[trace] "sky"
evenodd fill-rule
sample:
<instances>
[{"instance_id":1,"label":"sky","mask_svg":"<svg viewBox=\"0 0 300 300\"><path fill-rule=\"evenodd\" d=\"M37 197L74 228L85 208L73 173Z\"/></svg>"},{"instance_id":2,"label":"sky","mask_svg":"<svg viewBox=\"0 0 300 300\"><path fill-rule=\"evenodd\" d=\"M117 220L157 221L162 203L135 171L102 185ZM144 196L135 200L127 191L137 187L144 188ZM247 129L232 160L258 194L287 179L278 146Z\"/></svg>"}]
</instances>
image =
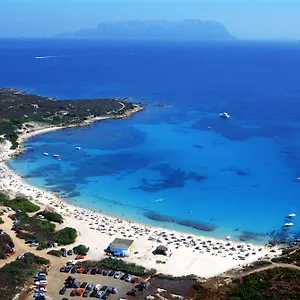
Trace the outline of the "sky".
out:
<instances>
[{"instance_id":1,"label":"sky","mask_svg":"<svg viewBox=\"0 0 300 300\"><path fill-rule=\"evenodd\" d=\"M27 37L50 36L63 32L95 27L101 22L132 20L152 20L156 19L173 21L194 18L202 20L212 20L222 22L231 34L240 39L300 39L300 0L172 0L0 0L0 37Z\"/></svg>"}]
</instances>

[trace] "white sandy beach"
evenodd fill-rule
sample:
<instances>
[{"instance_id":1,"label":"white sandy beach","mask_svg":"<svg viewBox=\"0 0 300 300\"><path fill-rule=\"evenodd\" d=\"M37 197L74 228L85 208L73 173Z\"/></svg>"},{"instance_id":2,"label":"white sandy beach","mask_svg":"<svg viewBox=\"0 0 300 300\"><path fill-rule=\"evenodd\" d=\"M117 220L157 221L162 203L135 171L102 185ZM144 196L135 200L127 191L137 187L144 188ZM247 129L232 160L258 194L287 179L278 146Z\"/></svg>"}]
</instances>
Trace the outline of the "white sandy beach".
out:
<instances>
[{"instance_id":1,"label":"white sandy beach","mask_svg":"<svg viewBox=\"0 0 300 300\"><path fill-rule=\"evenodd\" d=\"M133 253L124 260L142 265L148 268L155 268L158 272L175 276L194 274L201 277L209 277L218 275L230 269L248 264L266 256L271 257L281 252L276 248L277 253L271 252L269 248L262 246L243 243L230 242L225 240L220 240L172 231L161 228L157 228L118 219L72 205L66 202L58 196L51 192L31 186L5 164L6 159L16 154L21 150L16 151L10 150L10 142L0 144L0 190L5 191L10 195L22 194L31 198L33 202L45 207L50 208L62 214L65 220L63 227L68 226L76 228L79 234L76 244L84 244L90 247L88 259L98 260L105 257L104 249L117 237L127 237L135 241ZM61 127L54 127L48 128L37 126L30 132L21 134L18 142L23 142L31 136L52 130L56 130ZM162 244L168 247L171 256L156 256L151 253L157 246Z\"/></svg>"}]
</instances>

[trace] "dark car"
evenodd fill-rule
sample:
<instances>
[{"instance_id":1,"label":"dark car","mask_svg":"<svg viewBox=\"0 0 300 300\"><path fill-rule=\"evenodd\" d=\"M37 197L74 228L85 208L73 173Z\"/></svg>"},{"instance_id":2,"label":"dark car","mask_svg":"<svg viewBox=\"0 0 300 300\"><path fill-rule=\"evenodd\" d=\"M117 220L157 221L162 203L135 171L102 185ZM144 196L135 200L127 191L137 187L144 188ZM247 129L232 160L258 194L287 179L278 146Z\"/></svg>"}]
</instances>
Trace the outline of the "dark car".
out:
<instances>
[{"instance_id":1,"label":"dark car","mask_svg":"<svg viewBox=\"0 0 300 300\"><path fill-rule=\"evenodd\" d=\"M106 291L107 287L106 285L105 285L101 287L100 290L101 291Z\"/></svg>"},{"instance_id":2,"label":"dark car","mask_svg":"<svg viewBox=\"0 0 300 300\"><path fill-rule=\"evenodd\" d=\"M70 271L72 268L72 266L67 266L66 268L65 266L65 271L66 273L70 272Z\"/></svg>"},{"instance_id":3,"label":"dark car","mask_svg":"<svg viewBox=\"0 0 300 300\"><path fill-rule=\"evenodd\" d=\"M68 298L64 298L61 300L70 300Z\"/></svg>"},{"instance_id":4,"label":"dark car","mask_svg":"<svg viewBox=\"0 0 300 300\"><path fill-rule=\"evenodd\" d=\"M81 283L82 282L79 281L75 282L73 287L75 288L79 288L81 284Z\"/></svg>"},{"instance_id":5,"label":"dark car","mask_svg":"<svg viewBox=\"0 0 300 300\"><path fill-rule=\"evenodd\" d=\"M67 253L67 255L71 256L72 254L73 256L73 250L68 250Z\"/></svg>"},{"instance_id":6,"label":"dark car","mask_svg":"<svg viewBox=\"0 0 300 300\"><path fill-rule=\"evenodd\" d=\"M60 295L64 295L66 292L66 287L63 287L59 292Z\"/></svg>"},{"instance_id":7,"label":"dark car","mask_svg":"<svg viewBox=\"0 0 300 300\"><path fill-rule=\"evenodd\" d=\"M71 271L72 274L75 274L77 271L78 267L76 266L77 267L73 267Z\"/></svg>"},{"instance_id":8,"label":"dark car","mask_svg":"<svg viewBox=\"0 0 300 300\"><path fill-rule=\"evenodd\" d=\"M92 290L94 286L94 284L90 283L86 288L86 290Z\"/></svg>"},{"instance_id":9,"label":"dark car","mask_svg":"<svg viewBox=\"0 0 300 300\"><path fill-rule=\"evenodd\" d=\"M74 297L75 296L76 296L77 289L76 291L76 289L72 291L71 290L70 296Z\"/></svg>"},{"instance_id":10,"label":"dark car","mask_svg":"<svg viewBox=\"0 0 300 300\"><path fill-rule=\"evenodd\" d=\"M128 274L124 273L126 274L123 274L120 278L120 280L125 280L125 279Z\"/></svg>"},{"instance_id":11,"label":"dark car","mask_svg":"<svg viewBox=\"0 0 300 300\"><path fill-rule=\"evenodd\" d=\"M96 289L95 291L94 289L90 295L90 297L96 297L97 293Z\"/></svg>"},{"instance_id":12,"label":"dark car","mask_svg":"<svg viewBox=\"0 0 300 300\"><path fill-rule=\"evenodd\" d=\"M83 282L80 287L81 288L85 288L87 286L87 282Z\"/></svg>"},{"instance_id":13,"label":"dark car","mask_svg":"<svg viewBox=\"0 0 300 300\"><path fill-rule=\"evenodd\" d=\"M97 274L102 274L103 270L101 267L97 269Z\"/></svg>"},{"instance_id":14,"label":"dark car","mask_svg":"<svg viewBox=\"0 0 300 300\"><path fill-rule=\"evenodd\" d=\"M132 291L128 291L126 295L131 296L136 296L136 290L134 289L130 290Z\"/></svg>"},{"instance_id":15,"label":"dark car","mask_svg":"<svg viewBox=\"0 0 300 300\"><path fill-rule=\"evenodd\" d=\"M106 292L108 293L112 293L113 291L113 286L110 286L108 287Z\"/></svg>"},{"instance_id":16,"label":"dark car","mask_svg":"<svg viewBox=\"0 0 300 300\"><path fill-rule=\"evenodd\" d=\"M90 290L85 290L84 294L83 292L83 297L88 297L88 296L90 292Z\"/></svg>"},{"instance_id":17,"label":"dark car","mask_svg":"<svg viewBox=\"0 0 300 300\"><path fill-rule=\"evenodd\" d=\"M95 268L93 268L90 273L92 274L90 275L96 275L97 273L97 269Z\"/></svg>"},{"instance_id":18,"label":"dark car","mask_svg":"<svg viewBox=\"0 0 300 300\"><path fill-rule=\"evenodd\" d=\"M103 274L105 276L107 276L109 272L109 270L108 269L104 269Z\"/></svg>"},{"instance_id":19,"label":"dark car","mask_svg":"<svg viewBox=\"0 0 300 300\"><path fill-rule=\"evenodd\" d=\"M111 294L107 292L100 298L106 300L109 296Z\"/></svg>"},{"instance_id":20,"label":"dark car","mask_svg":"<svg viewBox=\"0 0 300 300\"><path fill-rule=\"evenodd\" d=\"M112 270L112 271L109 272L108 276L112 277L115 273L116 272Z\"/></svg>"},{"instance_id":21,"label":"dark car","mask_svg":"<svg viewBox=\"0 0 300 300\"><path fill-rule=\"evenodd\" d=\"M142 281L136 285L135 288L140 289L138 290L142 291L147 288L147 286L145 282L143 281Z\"/></svg>"},{"instance_id":22,"label":"dark car","mask_svg":"<svg viewBox=\"0 0 300 300\"><path fill-rule=\"evenodd\" d=\"M62 267L61 269L60 267L60 272L66 272L66 267Z\"/></svg>"},{"instance_id":23,"label":"dark car","mask_svg":"<svg viewBox=\"0 0 300 300\"><path fill-rule=\"evenodd\" d=\"M89 273L89 269L87 268L86 267L82 273L84 274L88 274Z\"/></svg>"}]
</instances>

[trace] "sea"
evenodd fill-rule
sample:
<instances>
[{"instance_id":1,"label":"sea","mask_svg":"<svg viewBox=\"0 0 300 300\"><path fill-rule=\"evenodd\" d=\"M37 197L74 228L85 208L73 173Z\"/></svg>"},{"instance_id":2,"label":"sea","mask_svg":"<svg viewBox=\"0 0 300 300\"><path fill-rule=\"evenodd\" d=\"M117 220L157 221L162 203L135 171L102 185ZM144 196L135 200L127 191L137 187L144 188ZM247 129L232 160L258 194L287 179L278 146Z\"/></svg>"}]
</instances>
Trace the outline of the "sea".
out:
<instances>
[{"instance_id":1,"label":"sea","mask_svg":"<svg viewBox=\"0 0 300 300\"><path fill-rule=\"evenodd\" d=\"M259 42L245 41L223 42L132 40L44 39L0 39L0 86L12 87L40 95L55 97L59 100L110 97L126 98L130 101L142 104L146 109L124 120L105 120L87 127L73 128L46 133L33 137L26 142L27 152L9 161L8 165L32 185L54 191L70 203L131 221L209 237L224 238L229 235L235 240L241 240L253 243L263 243L272 239L289 242L300 236L300 104L300 44L291 42ZM225 119L219 117L219 112L227 112L231 118ZM293 226L285 228L285 222L293 222ZM61 161L52 157L54 153L59 154ZM289 213L297 214L291 219L286 218Z\"/></svg>"}]
</instances>

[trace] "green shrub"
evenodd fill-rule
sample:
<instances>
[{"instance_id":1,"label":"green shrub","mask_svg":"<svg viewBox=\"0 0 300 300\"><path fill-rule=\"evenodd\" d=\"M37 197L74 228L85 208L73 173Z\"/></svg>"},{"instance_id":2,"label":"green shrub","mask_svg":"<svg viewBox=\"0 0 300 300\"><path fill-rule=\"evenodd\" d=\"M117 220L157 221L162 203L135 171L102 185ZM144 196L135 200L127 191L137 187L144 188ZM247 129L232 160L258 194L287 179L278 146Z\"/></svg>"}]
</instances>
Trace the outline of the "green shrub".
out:
<instances>
[{"instance_id":1,"label":"green shrub","mask_svg":"<svg viewBox=\"0 0 300 300\"><path fill-rule=\"evenodd\" d=\"M59 224L63 223L63 219L61 215L59 213L47 211L45 210L46 211L39 212L38 215L42 215L43 216L49 221L55 222L57 223L61 223Z\"/></svg>"},{"instance_id":2,"label":"green shrub","mask_svg":"<svg viewBox=\"0 0 300 300\"><path fill-rule=\"evenodd\" d=\"M77 237L77 233L75 229L74 228L66 227L54 233L54 241L58 243L60 245L66 245L71 244L75 242Z\"/></svg>"},{"instance_id":3,"label":"green shrub","mask_svg":"<svg viewBox=\"0 0 300 300\"><path fill-rule=\"evenodd\" d=\"M25 212L35 212L39 210L41 208L37 205L36 205L28 200L27 198L20 196L17 197L11 200L5 195L3 194L1 194L0 198L0 202L2 205L11 207L13 210L18 211L16 210L21 210Z\"/></svg>"},{"instance_id":4,"label":"green shrub","mask_svg":"<svg viewBox=\"0 0 300 300\"><path fill-rule=\"evenodd\" d=\"M61 257L62 256L62 252L59 250L51 250L47 252L47 254L52 255L57 257Z\"/></svg>"},{"instance_id":5,"label":"green shrub","mask_svg":"<svg viewBox=\"0 0 300 300\"><path fill-rule=\"evenodd\" d=\"M89 247L88 249L85 245L79 245L73 248L73 250L74 254L85 253L87 253L89 251Z\"/></svg>"},{"instance_id":6,"label":"green shrub","mask_svg":"<svg viewBox=\"0 0 300 300\"><path fill-rule=\"evenodd\" d=\"M41 250L49 248L48 247L47 243L43 242L39 243L39 246L37 248L37 250Z\"/></svg>"}]
</instances>

